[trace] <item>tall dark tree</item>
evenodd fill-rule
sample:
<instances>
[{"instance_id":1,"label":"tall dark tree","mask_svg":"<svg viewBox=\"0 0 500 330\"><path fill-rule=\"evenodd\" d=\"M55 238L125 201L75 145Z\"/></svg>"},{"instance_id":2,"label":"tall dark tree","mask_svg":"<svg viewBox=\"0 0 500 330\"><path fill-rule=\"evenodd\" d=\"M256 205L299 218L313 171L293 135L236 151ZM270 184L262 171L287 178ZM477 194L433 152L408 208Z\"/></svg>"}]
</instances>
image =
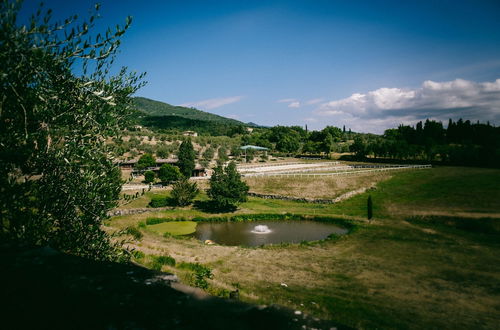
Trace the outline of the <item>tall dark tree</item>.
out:
<instances>
[{"instance_id":1,"label":"tall dark tree","mask_svg":"<svg viewBox=\"0 0 500 330\"><path fill-rule=\"evenodd\" d=\"M235 162L231 162L225 169L222 165L216 167L210 179L210 187L207 193L217 208L229 210L236 208L236 205L247 200L247 196L249 188L247 184L241 180L241 176L237 171Z\"/></svg>"},{"instance_id":2,"label":"tall dark tree","mask_svg":"<svg viewBox=\"0 0 500 330\"><path fill-rule=\"evenodd\" d=\"M117 137L132 113L131 96L141 84L138 77L128 74L124 68L115 76L111 76L109 70L121 36L130 25L130 18L124 27L118 27L114 33L111 29L104 35L93 36L89 34L93 28L98 8L88 21L78 22L73 16L62 22L53 22L50 10L36 12L23 27L17 19L22 2L0 1L0 206L0 241L26 245L49 245L62 251L94 259L115 260L123 257L121 247L113 243L101 225L108 211L115 206L121 189L120 171L109 157L110 149L105 142L109 137Z\"/></svg>"},{"instance_id":3,"label":"tall dark tree","mask_svg":"<svg viewBox=\"0 0 500 330\"><path fill-rule=\"evenodd\" d=\"M368 196L367 205L367 216L368 220L371 220L373 215L373 205L371 195Z\"/></svg>"},{"instance_id":4,"label":"tall dark tree","mask_svg":"<svg viewBox=\"0 0 500 330\"><path fill-rule=\"evenodd\" d=\"M181 144L179 148L178 157L178 166L182 174L186 177L190 178L195 167L195 161L196 155L190 138L184 140Z\"/></svg>"}]
</instances>

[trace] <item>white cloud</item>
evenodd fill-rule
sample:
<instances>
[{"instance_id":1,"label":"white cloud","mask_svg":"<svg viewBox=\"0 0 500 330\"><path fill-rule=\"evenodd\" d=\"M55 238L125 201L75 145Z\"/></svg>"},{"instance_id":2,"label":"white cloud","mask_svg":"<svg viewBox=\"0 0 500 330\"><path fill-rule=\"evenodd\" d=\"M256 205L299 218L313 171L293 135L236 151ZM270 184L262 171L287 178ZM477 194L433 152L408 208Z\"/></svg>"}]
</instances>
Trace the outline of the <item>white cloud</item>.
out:
<instances>
[{"instance_id":1,"label":"white cloud","mask_svg":"<svg viewBox=\"0 0 500 330\"><path fill-rule=\"evenodd\" d=\"M233 97L215 98L209 99L193 102L189 102L181 104L180 106L191 107L193 107L208 110L214 109L222 106L240 101L243 97L241 96L231 96Z\"/></svg>"},{"instance_id":2,"label":"white cloud","mask_svg":"<svg viewBox=\"0 0 500 330\"><path fill-rule=\"evenodd\" d=\"M321 104L315 113L324 116L334 116L336 122L348 124L352 123L352 128L356 130L381 133L384 129L397 126L402 123L412 124L420 120L428 118L437 120L446 121L450 118L456 119L461 118L473 120L500 122L500 78L493 82L476 82L459 79L445 82L426 81L418 88L413 89L403 88L381 88L365 93L356 93L347 98L336 100Z\"/></svg>"},{"instance_id":3,"label":"white cloud","mask_svg":"<svg viewBox=\"0 0 500 330\"><path fill-rule=\"evenodd\" d=\"M320 103L324 101L326 99L322 98L314 98L316 99L312 99L305 102L308 105L312 105Z\"/></svg>"},{"instance_id":4,"label":"white cloud","mask_svg":"<svg viewBox=\"0 0 500 330\"><path fill-rule=\"evenodd\" d=\"M292 102L297 101L296 99L292 98L287 98L285 99L281 99L276 102L279 103L288 103Z\"/></svg>"},{"instance_id":5,"label":"white cloud","mask_svg":"<svg viewBox=\"0 0 500 330\"><path fill-rule=\"evenodd\" d=\"M289 103L288 106L290 108L299 108L301 105L300 101L296 99L292 98L288 98L284 99L281 99L275 102L280 103Z\"/></svg>"}]
</instances>

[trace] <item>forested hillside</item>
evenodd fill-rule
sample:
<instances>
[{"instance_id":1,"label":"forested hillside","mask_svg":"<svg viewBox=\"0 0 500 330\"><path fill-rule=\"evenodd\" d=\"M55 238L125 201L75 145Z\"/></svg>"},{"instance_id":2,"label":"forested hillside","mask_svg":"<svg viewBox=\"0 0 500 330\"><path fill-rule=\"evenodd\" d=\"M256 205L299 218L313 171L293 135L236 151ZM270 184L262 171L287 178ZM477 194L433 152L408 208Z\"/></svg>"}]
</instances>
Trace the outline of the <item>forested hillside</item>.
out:
<instances>
[{"instance_id":1,"label":"forested hillside","mask_svg":"<svg viewBox=\"0 0 500 330\"><path fill-rule=\"evenodd\" d=\"M152 129L176 134L188 130L192 130L202 135L223 136L221 135L230 136L244 132L247 125L242 122L195 109L179 106L175 106L165 103L141 97L135 97L134 102L137 111L136 115L138 124Z\"/></svg>"},{"instance_id":2,"label":"forested hillside","mask_svg":"<svg viewBox=\"0 0 500 330\"><path fill-rule=\"evenodd\" d=\"M170 104L141 97L135 97L134 102L138 110L150 116L177 116L189 119L198 120L221 123L229 125L245 125L244 123L234 119L227 118L192 108L180 106L175 106Z\"/></svg>"}]
</instances>

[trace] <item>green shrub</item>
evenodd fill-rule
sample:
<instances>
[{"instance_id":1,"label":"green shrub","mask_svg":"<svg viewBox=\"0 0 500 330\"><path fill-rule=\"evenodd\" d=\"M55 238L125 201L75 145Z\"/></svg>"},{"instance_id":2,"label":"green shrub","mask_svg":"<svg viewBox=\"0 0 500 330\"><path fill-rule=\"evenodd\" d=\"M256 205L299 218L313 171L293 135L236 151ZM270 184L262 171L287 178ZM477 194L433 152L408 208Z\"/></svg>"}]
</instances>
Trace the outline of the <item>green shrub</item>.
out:
<instances>
[{"instance_id":1,"label":"green shrub","mask_svg":"<svg viewBox=\"0 0 500 330\"><path fill-rule=\"evenodd\" d=\"M142 252L137 250L133 250L135 251L132 251L132 256L136 259L141 259L145 258L145 254Z\"/></svg>"},{"instance_id":2,"label":"green shrub","mask_svg":"<svg viewBox=\"0 0 500 330\"><path fill-rule=\"evenodd\" d=\"M143 236L142 232L137 228L135 227L127 227L126 229L126 233L134 237L135 240L140 240Z\"/></svg>"},{"instance_id":3,"label":"green shrub","mask_svg":"<svg viewBox=\"0 0 500 330\"><path fill-rule=\"evenodd\" d=\"M143 181L146 183L153 183L155 180L155 173L153 171L149 170L144 173L145 180Z\"/></svg>"},{"instance_id":4,"label":"green shrub","mask_svg":"<svg viewBox=\"0 0 500 330\"><path fill-rule=\"evenodd\" d=\"M149 206L153 208L163 207L168 205L168 200L166 197L154 196L153 196L150 201Z\"/></svg>"},{"instance_id":5,"label":"green shrub","mask_svg":"<svg viewBox=\"0 0 500 330\"><path fill-rule=\"evenodd\" d=\"M207 267L198 263L189 263L183 262L178 265L178 269L183 269L193 271L194 273L193 285L200 288L204 289L208 289L208 283L206 279L214 278L210 268Z\"/></svg>"},{"instance_id":6,"label":"green shrub","mask_svg":"<svg viewBox=\"0 0 500 330\"><path fill-rule=\"evenodd\" d=\"M152 225L161 223L169 221L171 221L170 219L164 218L147 218L146 221L146 225Z\"/></svg>"},{"instance_id":7,"label":"green shrub","mask_svg":"<svg viewBox=\"0 0 500 330\"><path fill-rule=\"evenodd\" d=\"M151 266L152 269L157 270L161 270L162 266L165 265L172 266L172 267L176 265L176 262L174 258L169 256L153 256L152 258L153 260Z\"/></svg>"},{"instance_id":8,"label":"green shrub","mask_svg":"<svg viewBox=\"0 0 500 330\"><path fill-rule=\"evenodd\" d=\"M173 185L173 188L171 193L171 197L175 204L179 206L186 206L192 203L193 200L199 192L196 182L191 183L188 179L182 178Z\"/></svg>"},{"instance_id":9,"label":"green shrub","mask_svg":"<svg viewBox=\"0 0 500 330\"><path fill-rule=\"evenodd\" d=\"M160 168L158 177L164 185L168 184L177 180L181 177L181 173L178 167L174 166L170 164L163 164Z\"/></svg>"}]
</instances>

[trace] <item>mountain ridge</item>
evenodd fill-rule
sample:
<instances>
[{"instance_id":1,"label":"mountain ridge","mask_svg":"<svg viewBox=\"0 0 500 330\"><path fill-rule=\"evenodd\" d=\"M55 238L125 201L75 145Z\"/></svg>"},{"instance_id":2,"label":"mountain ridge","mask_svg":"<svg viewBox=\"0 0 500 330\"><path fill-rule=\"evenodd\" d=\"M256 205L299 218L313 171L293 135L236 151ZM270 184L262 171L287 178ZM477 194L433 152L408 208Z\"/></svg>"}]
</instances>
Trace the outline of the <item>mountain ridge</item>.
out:
<instances>
[{"instance_id":1,"label":"mountain ridge","mask_svg":"<svg viewBox=\"0 0 500 330\"><path fill-rule=\"evenodd\" d=\"M171 116L177 116L192 120L212 122L228 125L238 125L249 126L249 125L240 121L203 111L198 109L172 105L165 102L158 101L143 97L134 97L134 102L138 110L148 116L158 117Z\"/></svg>"}]
</instances>

